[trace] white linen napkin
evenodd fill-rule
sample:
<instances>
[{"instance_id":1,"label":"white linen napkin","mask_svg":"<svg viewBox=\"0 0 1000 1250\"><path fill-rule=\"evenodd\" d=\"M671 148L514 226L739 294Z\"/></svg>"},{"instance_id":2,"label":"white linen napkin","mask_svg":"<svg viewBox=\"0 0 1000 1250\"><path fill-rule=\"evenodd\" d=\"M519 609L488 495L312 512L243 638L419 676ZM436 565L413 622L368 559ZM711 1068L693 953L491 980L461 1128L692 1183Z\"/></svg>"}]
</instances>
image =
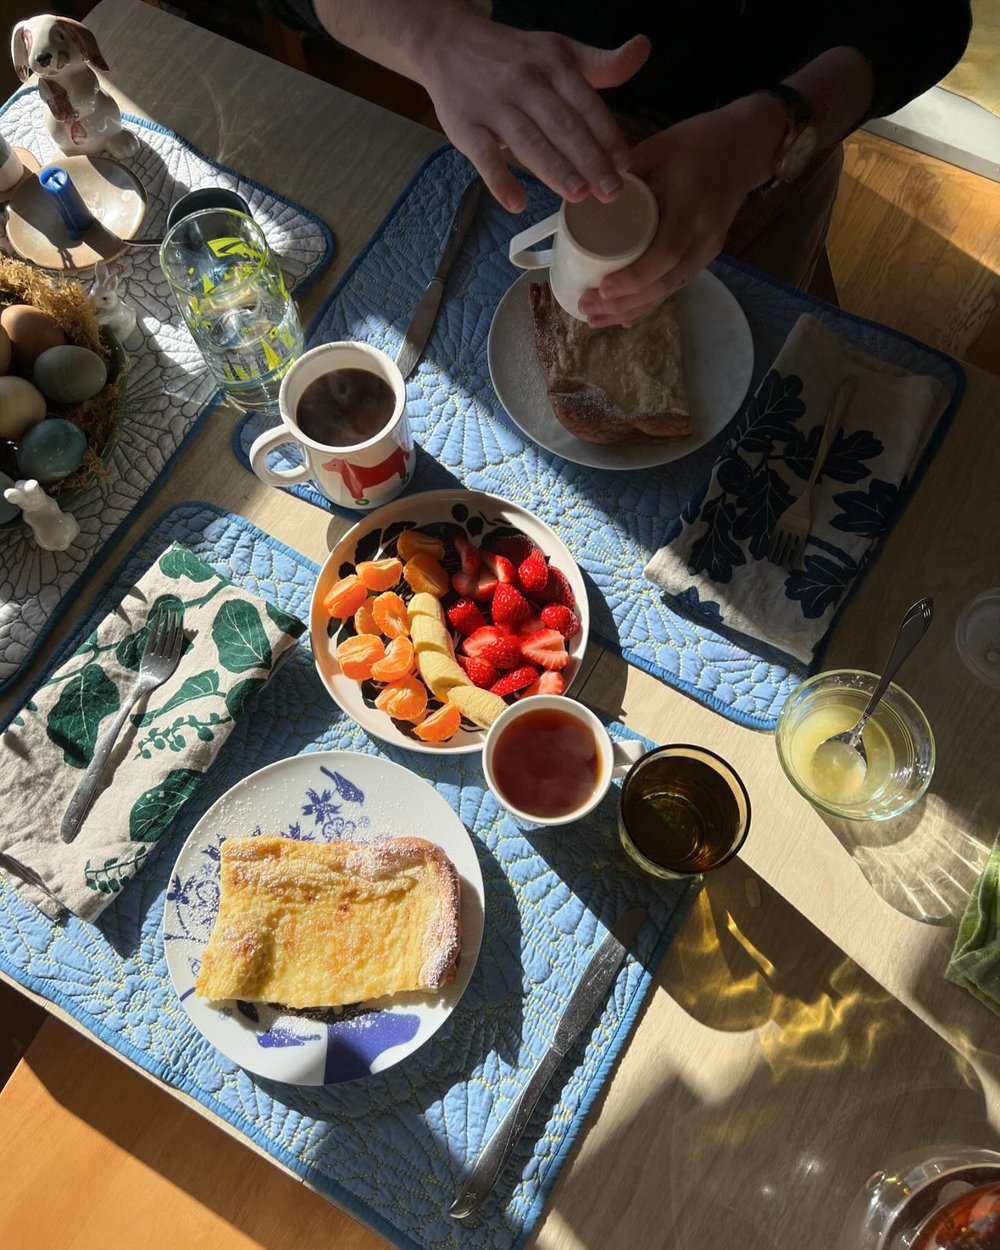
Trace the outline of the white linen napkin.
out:
<instances>
[{"instance_id":1,"label":"white linen napkin","mask_svg":"<svg viewBox=\"0 0 1000 1250\"><path fill-rule=\"evenodd\" d=\"M92 922L132 878L194 792L243 711L305 629L300 620L230 583L188 549L173 543L129 591L122 602L32 696L4 732L0 752L0 867L23 896L54 918L62 908ZM66 845L59 836L63 814L93 754L97 739L136 682L150 614L164 601L183 604L186 648L174 676L138 704L118 737L99 791L74 841Z\"/></svg>"},{"instance_id":2,"label":"white linen napkin","mask_svg":"<svg viewBox=\"0 0 1000 1250\"><path fill-rule=\"evenodd\" d=\"M945 388L933 377L907 373L846 344L813 317L805 314L794 325L773 366L760 385L735 436L716 463L704 492L690 503L667 542L649 561L644 575L662 589L679 612L704 620L711 628L757 640L808 664L843 598L893 517L898 499L949 401ZM812 494L812 525L800 568L790 572L767 561L775 521L801 492L812 468L827 410L840 383L849 374L857 382Z\"/></svg>"}]
</instances>

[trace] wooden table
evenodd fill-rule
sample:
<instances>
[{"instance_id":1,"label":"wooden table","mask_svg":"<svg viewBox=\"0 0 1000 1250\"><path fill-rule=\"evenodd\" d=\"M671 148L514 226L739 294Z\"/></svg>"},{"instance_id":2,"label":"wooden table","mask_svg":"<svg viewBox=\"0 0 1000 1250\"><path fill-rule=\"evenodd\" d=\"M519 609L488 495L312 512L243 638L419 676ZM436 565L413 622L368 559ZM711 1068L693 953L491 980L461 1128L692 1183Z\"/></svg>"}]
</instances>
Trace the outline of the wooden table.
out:
<instances>
[{"instance_id":1,"label":"wooden table","mask_svg":"<svg viewBox=\"0 0 1000 1250\"><path fill-rule=\"evenodd\" d=\"M829 665L880 666L904 607L923 594L934 595L937 611L932 633L905 671L905 684L927 713L937 735L939 760L929 797L909 815L881 826L849 826L823 817L791 790L778 767L772 736L743 729L596 648L581 697L656 741L701 741L730 759L747 783L754 806L753 828L740 859L711 877L665 959L638 1025L548 1203L532 1244L548 1248L741 1246L831 1250L846 1206L875 1167L899 1152L945 1140L1000 1145L1000 1030L994 1017L942 977L958 916L1000 824L1000 699L963 669L952 642L955 617L975 592L999 583L994 426L1000 405L1000 380L970 368L967 392L952 430L871 573L840 620L829 653ZM309 318L440 136L132 0L103 0L87 18L112 69L111 78L123 106L178 131L208 154L301 202L331 223L339 241L335 264L301 303ZM107 555L109 570L160 514L182 500L204 498L241 514L318 561L347 524L255 481L233 458L229 445L236 414L221 408L172 472L156 503ZM7 1208L28 1227L35 1202L21 1156L12 1149L2 1155ZM376 1236L355 1231L359 1245L383 1245ZM24 698L23 684L0 710ZM340 1227L331 1209L330 1237Z\"/></svg>"}]
</instances>

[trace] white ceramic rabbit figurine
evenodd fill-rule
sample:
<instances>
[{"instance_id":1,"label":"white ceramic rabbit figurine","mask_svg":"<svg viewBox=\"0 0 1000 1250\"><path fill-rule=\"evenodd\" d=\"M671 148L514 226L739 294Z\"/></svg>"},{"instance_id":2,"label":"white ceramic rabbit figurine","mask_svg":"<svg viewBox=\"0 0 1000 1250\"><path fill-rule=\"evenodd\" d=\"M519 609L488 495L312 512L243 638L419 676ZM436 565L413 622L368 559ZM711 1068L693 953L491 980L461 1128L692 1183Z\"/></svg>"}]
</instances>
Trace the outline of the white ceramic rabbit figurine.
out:
<instances>
[{"instance_id":1,"label":"white ceramic rabbit figurine","mask_svg":"<svg viewBox=\"0 0 1000 1250\"><path fill-rule=\"evenodd\" d=\"M121 299L118 293L119 279L117 275L112 275L104 261L98 261L95 267L95 280L88 294L88 298L96 314L98 324L108 328L122 344L136 328L137 316L135 310Z\"/></svg>"},{"instance_id":2,"label":"white ceramic rabbit figurine","mask_svg":"<svg viewBox=\"0 0 1000 1250\"><path fill-rule=\"evenodd\" d=\"M4 490L4 498L10 503L21 508L26 521L32 529L37 545L44 550L65 551L79 534L79 524L74 516L62 512L56 500L46 494L36 479L17 480L13 487Z\"/></svg>"}]
</instances>

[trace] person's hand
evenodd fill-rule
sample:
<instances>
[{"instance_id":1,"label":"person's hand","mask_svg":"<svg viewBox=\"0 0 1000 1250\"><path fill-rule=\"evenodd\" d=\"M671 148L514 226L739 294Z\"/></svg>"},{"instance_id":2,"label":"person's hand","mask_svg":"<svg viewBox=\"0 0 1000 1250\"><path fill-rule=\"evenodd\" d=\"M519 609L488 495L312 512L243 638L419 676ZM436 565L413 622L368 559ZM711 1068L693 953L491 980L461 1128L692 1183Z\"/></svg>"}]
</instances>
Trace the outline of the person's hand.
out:
<instances>
[{"instance_id":1,"label":"person's hand","mask_svg":"<svg viewBox=\"0 0 1000 1250\"><path fill-rule=\"evenodd\" d=\"M597 49L554 33L525 32L468 14L460 18L452 11L446 34L439 31L424 41L417 75L433 101L440 123L453 144L472 161L495 197L511 212L520 212L526 205L525 192L505 162L501 148L507 147L516 159L562 197L575 202L591 193L606 203L621 191L620 173L630 166L629 146L596 89L621 85L637 72L649 56L650 44L646 36L636 36L616 50Z\"/></svg>"},{"instance_id":2,"label":"person's hand","mask_svg":"<svg viewBox=\"0 0 1000 1250\"><path fill-rule=\"evenodd\" d=\"M768 180L787 124L782 104L767 95L749 96L722 108L684 120L635 146L631 171L650 185L659 203L659 226L652 245L634 265L607 276L598 289L584 293L579 308L593 327L616 324L633 325L719 255L728 231L747 194Z\"/></svg>"}]
</instances>

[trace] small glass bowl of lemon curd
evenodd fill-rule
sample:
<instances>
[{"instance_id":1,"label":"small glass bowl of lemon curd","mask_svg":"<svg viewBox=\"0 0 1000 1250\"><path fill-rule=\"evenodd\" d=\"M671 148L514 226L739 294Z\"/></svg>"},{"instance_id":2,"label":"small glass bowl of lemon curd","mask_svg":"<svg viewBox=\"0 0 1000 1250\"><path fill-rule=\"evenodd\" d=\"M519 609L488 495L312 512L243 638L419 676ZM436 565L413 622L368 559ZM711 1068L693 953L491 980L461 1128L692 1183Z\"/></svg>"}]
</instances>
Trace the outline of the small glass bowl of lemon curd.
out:
<instances>
[{"instance_id":1,"label":"small glass bowl of lemon curd","mask_svg":"<svg viewBox=\"0 0 1000 1250\"><path fill-rule=\"evenodd\" d=\"M854 727L877 684L878 675L856 670L837 670L817 674L794 690L783 707L776 726L776 745L780 764L794 787L817 808L846 820L879 821L898 816L914 805L927 790L935 765L935 743L929 723L918 705L904 690L892 683L866 724L862 737L868 760L867 770L847 754L849 748L818 751L819 746L832 736Z\"/></svg>"}]
</instances>

